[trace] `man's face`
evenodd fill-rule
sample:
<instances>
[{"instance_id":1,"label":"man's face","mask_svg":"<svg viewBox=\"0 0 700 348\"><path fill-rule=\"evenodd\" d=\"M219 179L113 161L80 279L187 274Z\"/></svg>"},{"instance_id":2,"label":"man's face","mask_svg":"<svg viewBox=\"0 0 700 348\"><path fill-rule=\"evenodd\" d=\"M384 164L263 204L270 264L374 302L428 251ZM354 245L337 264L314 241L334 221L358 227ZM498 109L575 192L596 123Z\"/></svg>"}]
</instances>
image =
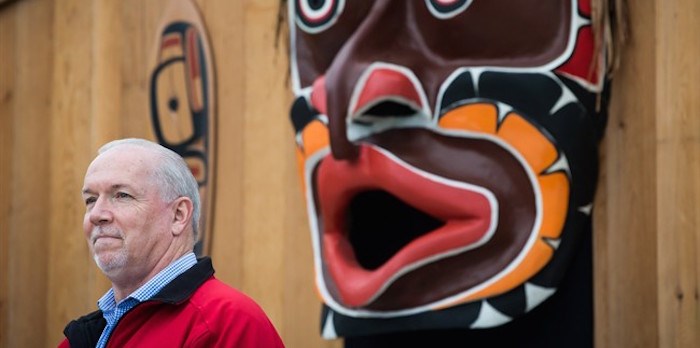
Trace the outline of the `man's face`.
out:
<instances>
[{"instance_id":1,"label":"man's face","mask_svg":"<svg viewBox=\"0 0 700 348\"><path fill-rule=\"evenodd\" d=\"M593 54L590 0L529 0L319 1L289 0L291 31L291 68L296 99L291 111L314 246L318 287L325 303L337 313L356 318L396 318L473 303L478 306L468 311L481 314L480 300L495 299L490 305L513 317L533 308L556 289L580 237L590 226L590 212L597 172L597 145L604 123L595 110L595 95L603 90L603 62ZM508 292L518 298L514 306L493 304ZM475 316L460 325L479 325L488 319Z\"/></svg>"},{"instance_id":2,"label":"man's face","mask_svg":"<svg viewBox=\"0 0 700 348\"><path fill-rule=\"evenodd\" d=\"M173 214L169 203L164 201L152 177L153 167L159 160L140 147L126 145L111 149L97 157L88 168L84 179L83 196L86 206L83 226L86 239L96 262L106 275L112 279L123 277L139 279L151 271L168 246L170 235L170 224Z\"/></svg>"}]
</instances>

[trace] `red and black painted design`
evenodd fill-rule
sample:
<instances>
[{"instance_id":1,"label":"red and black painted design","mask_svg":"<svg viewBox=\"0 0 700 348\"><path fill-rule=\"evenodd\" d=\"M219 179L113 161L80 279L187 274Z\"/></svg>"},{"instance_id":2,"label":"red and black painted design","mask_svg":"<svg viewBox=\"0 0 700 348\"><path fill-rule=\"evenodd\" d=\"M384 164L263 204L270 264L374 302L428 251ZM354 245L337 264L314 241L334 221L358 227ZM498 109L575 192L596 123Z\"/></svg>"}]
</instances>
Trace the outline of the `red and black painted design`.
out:
<instances>
[{"instance_id":1,"label":"red and black painted design","mask_svg":"<svg viewBox=\"0 0 700 348\"><path fill-rule=\"evenodd\" d=\"M155 66L151 75L150 86L150 107L153 130L157 142L181 155L188 165L199 185L201 202L201 214L195 251L199 255L208 254L211 240L211 229L213 213L213 203L215 163L215 135L214 74L210 51L205 30L197 10L189 0L173 0L164 17L156 42Z\"/></svg>"},{"instance_id":2,"label":"red and black painted design","mask_svg":"<svg viewBox=\"0 0 700 348\"><path fill-rule=\"evenodd\" d=\"M582 235L590 232L590 211L596 184L598 147L606 119L595 107L596 95L605 91L603 55L593 55L589 0L394 1L384 0L373 2L315 1L312 8L326 24L310 27L305 0L290 1L293 85L297 98L290 113L296 131L297 155L311 228L316 270L316 283L326 308L323 319L323 337L356 336L412 329L445 328L484 328L502 325L537 307L556 291Z\"/></svg>"}]
</instances>

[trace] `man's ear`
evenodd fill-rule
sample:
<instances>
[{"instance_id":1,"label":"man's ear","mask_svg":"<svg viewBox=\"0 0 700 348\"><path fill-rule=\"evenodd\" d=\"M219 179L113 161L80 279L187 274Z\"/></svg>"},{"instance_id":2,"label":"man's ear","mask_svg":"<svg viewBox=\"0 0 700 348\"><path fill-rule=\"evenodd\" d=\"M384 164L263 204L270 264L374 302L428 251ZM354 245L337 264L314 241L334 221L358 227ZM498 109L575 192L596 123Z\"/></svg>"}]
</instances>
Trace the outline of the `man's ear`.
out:
<instances>
[{"instance_id":1,"label":"man's ear","mask_svg":"<svg viewBox=\"0 0 700 348\"><path fill-rule=\"evenodd\" d=\"M191 225L191 221L193 213L193 204L189 197L179 197L173 202L173 206L174 212L171 231L175 236L179 235L184 231Z\"/></svg>"}]
</instances>

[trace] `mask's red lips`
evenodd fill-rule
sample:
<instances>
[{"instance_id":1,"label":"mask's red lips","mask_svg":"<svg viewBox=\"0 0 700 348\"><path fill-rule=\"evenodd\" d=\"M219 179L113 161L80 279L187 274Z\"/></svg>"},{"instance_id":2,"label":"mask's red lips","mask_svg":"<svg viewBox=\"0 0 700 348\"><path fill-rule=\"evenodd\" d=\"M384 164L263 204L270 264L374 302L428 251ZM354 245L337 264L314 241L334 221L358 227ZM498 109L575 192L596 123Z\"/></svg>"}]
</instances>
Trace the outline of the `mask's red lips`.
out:
<instances>
[{"instance_id":1,"label":"mask's red lips","mask_svg":"<svg viewBox=\"0 0 700 348\"><path fill-rule=\"evenodd\" d=\"M484 188L436 176L410 166L380 148L370 145L362 145L357 161L339 161L330 156L324 157L317 170L318 201L323 208L320 213L323 227L321 246L327 262L325 266L343 305L351 307L362 307L370 303L399 276L425 264L480 246L490 239L497 225L498 204L493 194ZM387 191L408 204L446 223L443 226L410 242L381 266L373 270L364 269L357 261L345 230L345 213L352 198L360 192L378 189Z\"/></svg>"}]
</instances>

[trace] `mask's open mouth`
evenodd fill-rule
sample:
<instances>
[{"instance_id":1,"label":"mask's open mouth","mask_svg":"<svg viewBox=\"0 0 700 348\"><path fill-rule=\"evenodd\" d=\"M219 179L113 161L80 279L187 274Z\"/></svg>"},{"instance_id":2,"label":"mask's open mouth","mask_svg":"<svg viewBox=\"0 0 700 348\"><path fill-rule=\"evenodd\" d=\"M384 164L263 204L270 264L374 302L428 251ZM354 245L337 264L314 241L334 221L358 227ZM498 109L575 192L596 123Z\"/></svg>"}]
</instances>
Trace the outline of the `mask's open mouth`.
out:
<instances>
[{"instance_id":1,"label":"mask's open mouth","mask_svg":"<svg viewBox=\"0 0 700 348\"><path fill-rule=\"evenodd\" d=\"M358 263L363 268L369 270L375 270L385 263L400 250L414 240L443 226L445 222L435 218L407 204L389 192L382 190L370 190L358 194L351 200L348 211L346 229L349 241Z\"/></svg>"},{"instance_id":2,"label":"mask's open mouth","mask_svg":"<svg viewBox=\"0 0 700 348\"><path fill-rule=\"evenodd\" d=\"M315 180L317 192L315 205L320 231L320 248L324 258L323 287L339 302L348 307L360 307L368 305L399 277L421 266L477 247L487 242L493 234L497 223L498 205L493 194L485 188L436 176L409 165L378 147L362 144L358 161L339 161L330 156L325 157L317 167Z\"/></svg>"}]
</instances>

